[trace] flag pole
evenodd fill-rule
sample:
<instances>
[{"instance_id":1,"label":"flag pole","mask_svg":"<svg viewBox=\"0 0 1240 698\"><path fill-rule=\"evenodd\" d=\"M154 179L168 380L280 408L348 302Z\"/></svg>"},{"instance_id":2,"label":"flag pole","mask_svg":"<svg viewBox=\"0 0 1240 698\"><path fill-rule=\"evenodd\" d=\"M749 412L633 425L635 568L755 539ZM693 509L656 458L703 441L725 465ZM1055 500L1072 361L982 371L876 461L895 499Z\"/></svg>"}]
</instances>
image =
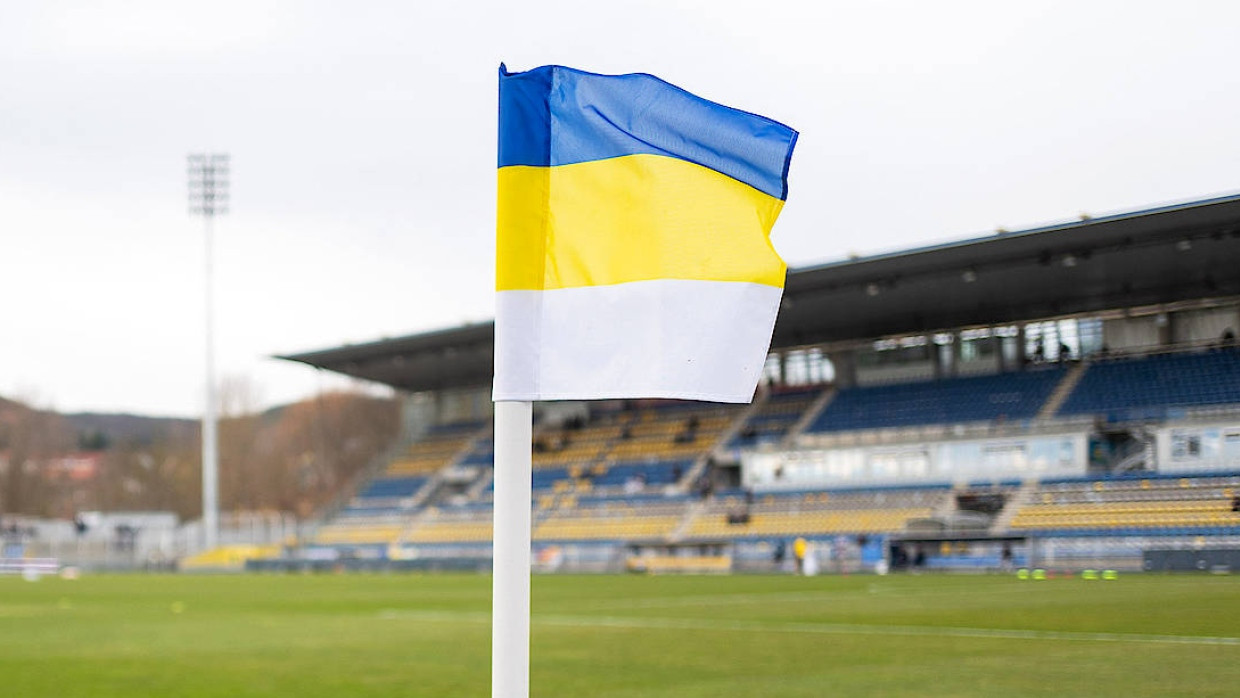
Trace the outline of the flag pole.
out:
<instances>
[{"instance_id":1,"label":"flag pole","mask_svg":"<svg viewBox=\"0 0 1240 698\"><path fill-rule=\"evenodd\" d=\"M492 698L527 698L529 694L530 586L531 566L531 474L532 403L527 401L497 401L495 405L494 461L492 684Z\"/></svg>"}]
</instances>

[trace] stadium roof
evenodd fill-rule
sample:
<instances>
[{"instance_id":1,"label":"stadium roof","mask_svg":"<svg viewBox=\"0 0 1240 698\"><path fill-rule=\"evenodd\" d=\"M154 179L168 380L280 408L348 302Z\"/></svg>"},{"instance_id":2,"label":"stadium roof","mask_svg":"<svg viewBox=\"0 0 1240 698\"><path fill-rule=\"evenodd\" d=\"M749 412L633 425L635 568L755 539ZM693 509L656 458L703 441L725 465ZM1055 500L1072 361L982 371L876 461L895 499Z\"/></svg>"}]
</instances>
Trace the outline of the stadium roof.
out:
<instances>
[{"instance_id":1,"label":"stadium roof","mask_svg":"<svg viewBox=\"0 0 1240 698\"><path fill-rule=\"evenodd\" d=\"M771 345L775 350L814 344L842 343L961 327L997 325L1027 320L1240 295L1240 194L1074 222L791 270ZM279 357L412 391L435 390L489 385L492 377L494 328L489 322L367 343L287 355Z\"/></svg>"}]
</instances>

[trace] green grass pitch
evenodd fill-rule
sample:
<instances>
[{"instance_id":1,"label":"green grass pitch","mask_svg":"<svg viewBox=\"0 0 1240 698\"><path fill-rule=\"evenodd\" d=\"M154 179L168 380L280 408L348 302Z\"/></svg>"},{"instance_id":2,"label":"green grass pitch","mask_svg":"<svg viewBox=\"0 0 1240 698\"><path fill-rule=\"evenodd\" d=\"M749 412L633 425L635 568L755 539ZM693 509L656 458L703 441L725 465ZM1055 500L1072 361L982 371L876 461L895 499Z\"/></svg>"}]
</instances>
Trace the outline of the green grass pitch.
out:
<instances>
[{"instance_id":1,"label":"green grass pitch","mask_svg":"<svg viewBox=\"0 0 1240 698\"><path fill-rule=\"evenodd\" d=\"M532 695L637 697L806 696L986 696L1159 697L1240 696L1240 577L1122 575L1114 582L1072 578L1022 582L1011 576L920 576L796 578L760 576L706 577L550 576L534 578ZM21 698L250 697L489 696L490 577L465 575L333 575L329 576L87 576L79 580L0 578L0 696Z\"/></svg>"}]
</instances>

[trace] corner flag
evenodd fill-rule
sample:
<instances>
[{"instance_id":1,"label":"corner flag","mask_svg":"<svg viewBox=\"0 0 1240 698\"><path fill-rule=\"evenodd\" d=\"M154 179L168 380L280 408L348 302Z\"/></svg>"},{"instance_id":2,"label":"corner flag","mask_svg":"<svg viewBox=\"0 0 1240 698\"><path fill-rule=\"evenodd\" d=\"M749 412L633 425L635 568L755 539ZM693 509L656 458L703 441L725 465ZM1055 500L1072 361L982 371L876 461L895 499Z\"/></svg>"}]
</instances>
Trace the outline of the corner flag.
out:
<instances>
[{"instance_id":1,"label":"corner flag","mask_svg":"<svg viewBox=\"0 0 1240 698\"><path fill-rule=\"evenodd\" d=\"M494 400L507 401L657 397L748 403L761 376L783 290L786 267L768 238L787 195L787 170L798 132L772 120L707 101L648 74L604 76L555 65L512 74L500 65L495 371Z\"/></svg>"}]
</instances>

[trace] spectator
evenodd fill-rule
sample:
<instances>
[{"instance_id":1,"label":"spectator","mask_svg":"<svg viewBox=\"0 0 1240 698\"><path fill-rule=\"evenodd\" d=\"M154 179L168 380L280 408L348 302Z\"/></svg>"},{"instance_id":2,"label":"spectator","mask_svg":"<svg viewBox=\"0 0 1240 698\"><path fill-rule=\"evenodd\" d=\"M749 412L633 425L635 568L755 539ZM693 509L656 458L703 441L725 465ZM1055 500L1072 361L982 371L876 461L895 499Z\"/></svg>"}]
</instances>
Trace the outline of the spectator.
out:
<instances>
[{"instance_id":1,"label":"spectator","mask_svg":"<svg viewBox=\"0 0 1240 698\"><path fill-rule=\"evenodd\" d=\"M710 497L713 492L713 483L709 474L705 474L699 478L696 488L698 494L701 499L706 499Z\"/></svg>"},{"instance_id":2,"label":"spectator","mask_svg":"<svg viewBox=\"0 0 1240 698\"><path fill-rule=\"evenodd\" d=\"M808 543L804 537L799 537L794 540L793 546L793 550L796 568L796 573L799 575L803 573L806 553L808 548Z\"/></svg>"}]
</instances>

